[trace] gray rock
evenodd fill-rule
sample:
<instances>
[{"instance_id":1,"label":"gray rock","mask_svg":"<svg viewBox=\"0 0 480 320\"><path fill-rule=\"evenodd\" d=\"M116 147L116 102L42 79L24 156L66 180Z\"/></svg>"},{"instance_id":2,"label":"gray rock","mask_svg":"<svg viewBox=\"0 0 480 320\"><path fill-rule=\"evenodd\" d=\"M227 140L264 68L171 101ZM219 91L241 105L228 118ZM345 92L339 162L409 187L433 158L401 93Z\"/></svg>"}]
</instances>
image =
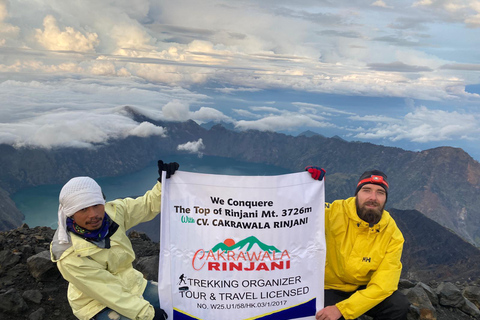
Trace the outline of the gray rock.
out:
<instances>
[{"instance_id":1,"label":"gray rock","mask_svg":"<svg viewBox=\"0 0 480 320\"><path fill-rule=\"evenodd\" d=\"M413 281L406 279L400 279L398 286L399 290L406 289L408 289L412 288L416 285Z\"/></svg>"},{"instance_id":2,"label":"gray rock","mask_svg":"<svg viewBox=\"0 0 480 320\"><path fill-rule=\"evenodd\" d=\"M31 275L38 281L52 281L57 279L61 276L55 264L51 261L50 256L50 251L46 250L42 252L28 258L27 263L28 269Z\"/></svg>"},{"instance_id":3,"label":"gray rock","mask_svg":"<svg viewBox=\"0 0 480 320\"><path fill-rule=\"evenodd\" d=\"M473 303L469 300L465 298L465 304L459 309L461 310L469 315L470 315L475 318L479 318L480 316L480 311L474 303Z\"/></svg>"},{"instance_id":4,"label":"gray rock","mask_svg":"<svg viewBox=\"0 0 480 320\"><path fill-rule=\"evenodd\" d=\"M28 306L19 293L19 292L14 289L11 289L6 292L0 295L0 310L7 313L14 314L19 314L27 310Z\"/></svg>"},{"instance_id":5,"label":"gray rock","mask_svg":"<svg viewBox=\"0 0 480 320\"><path fill-rule=\"evenodd\" d=\"M150 256L142 257L138 258L138 261L134 264L134 268L143 273L144 277L148 280L151 280L158 281L159 256L158 255L156 256Z\"/></svg>"},{"instance_id":6,"label":"gray rock","mask_svg":"<svg viewBox=\"0 0 480 320\"><path fill-rule=\"evenodd\" d=\"M465 303L465 299L462 294L462 293L453 283L449 282L443 282L437 287L436 292L439 298L439 304L443 306L455 307L456 308L461 307Z\"/></svg>"},{"instance_id":7,"label":"gray rock","mask_svg":"<svg viewBox=\"0 0 480 320\"><path fill-rule=\"evenodd\" d=\"M411 311L409 312L414 319L426 320L429 319L437 319L436 315L436 311L428 295L422 286L417 284L417 285L409 290L406 295L411 304Z\"/></svg>"},{"instance_id":8,"label":"gray rock","mask_svg":"<svg viewBox=\"0 0 480 320\"><path fill-rule=\"evenodd\" d=\"M21 257L22 256L13 253L9 250L4 250L0 251L0 273L4 272L5 271L9 268L15 265L20 261Z\"/></svg>"},{"instance_id":9,"label":"gray rock","mask_svg":"<svg viewBox=\"0 0 480 320\"><path fill-rule=\"evenodd\" d=\"M28 319L31 320L43 320L45 313L45 309L41 308L39 308L39 309L32 313L30 315Z\"/></svg>"},{"instance_id":10,"label":"gray rock","mask_svg":"<svg viewBox=\"0 0 480 320\"><path fill-rule=\"evenodd\" d=\"M420 282L416 285L419 286L425 291L433 306L437 306L439 302L437 294L431 287L426 284L422 282Z\"/></svg>"},{"instance_id":11,"label":"gray rock","mask_svg":"<svg viewBox=\"0 0 480 320\"><path fill-rule=\"evenodd\" d=\"M420 309L417 307L411 304L407 315L407 320L416 320L420 319Z\"/></svg>"},{"instance_id":12,"label":"gray rock","mask_svg":"<svg viewBox=\"0 0 480 320\"><path fill-rule=\"evenodd\" d=\"M33 253L33 249L31 245L22 245L19 249L19 251L28 256L32 254Z\"/></svg>"},{"instance_id":13,"label":"gray rock","mask_svg":"<svg viewBox=\"0 0 480 320\"><path fill-rule=\"evenodd\" d=\"M41 292L38 290L26 290L22 295L23 298L27 301L29 301L38 304L40 303L43 297Z\"/></svg>"},{"instance_id":14,"label":"gray rock","mask_svg":"<svg viewBox=\"0 0 480 320\"><path fill-rule=\"evenodd\" d=\"M476 286L467 286L463 291L463 295L469 300L477 306L477 308L480 308L480 287Z\"/></svg>"}]
</instances>

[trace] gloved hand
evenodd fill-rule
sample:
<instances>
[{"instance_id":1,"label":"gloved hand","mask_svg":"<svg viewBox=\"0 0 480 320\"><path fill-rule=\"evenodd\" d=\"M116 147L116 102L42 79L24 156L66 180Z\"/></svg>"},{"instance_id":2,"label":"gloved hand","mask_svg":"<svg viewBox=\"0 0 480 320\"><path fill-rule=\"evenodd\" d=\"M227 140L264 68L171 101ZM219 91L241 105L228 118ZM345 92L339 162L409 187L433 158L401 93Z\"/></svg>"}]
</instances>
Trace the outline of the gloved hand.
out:
<instances>
[{"instance_id":1,"label":"gloved hand","mask_svg":"<svg viewBox=\"0 0 480 320\"><path fill-rule=\"evenodd\" d=\"M314 166L307 166L304 171L308 171L311 175L313 179L321 181L324 177L326 173L326 171L322 168Z\"/></svg>"},{"instance_id":2,"label":"gloved hand","mask_svg":"<svg viewBox=\"0 0 480 320\"><path fill-rule=\"evenodd\" d=\"M162 175L162 171L166 171L166 177L167 179L171 177L179 167L179 164L175 162L173 162L166 164L161 160L158 160L158 168L159 178L157 179L160 183L161 181Z\"/></svg>"},{"instance_id":3,"label":"gloved hand","mask_svg":"<svg viewBox=\"0 0 480 320\"><path fill-rule=\"evenodd\" d=\"M164 320L168 318L168 316L164 310L160 308L156 307L154 307L155 313L153 320Z\"/></svg>"}]
</instances>

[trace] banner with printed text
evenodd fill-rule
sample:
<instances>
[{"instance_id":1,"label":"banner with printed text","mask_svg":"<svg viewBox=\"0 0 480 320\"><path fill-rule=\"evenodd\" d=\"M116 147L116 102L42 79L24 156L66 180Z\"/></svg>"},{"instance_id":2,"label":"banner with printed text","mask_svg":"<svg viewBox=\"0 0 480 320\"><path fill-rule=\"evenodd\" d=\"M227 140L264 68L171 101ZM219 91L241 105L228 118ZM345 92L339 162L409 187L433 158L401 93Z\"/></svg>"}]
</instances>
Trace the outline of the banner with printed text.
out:
<instances>
[{"instance_id":1,"label":"banner with printed text","mask_svg":"<svg viewBox=\"0 0 480 320\"><path fill-rule=\"evenodd\" d=\"M325 257L324 212L324 182L312 179L308 172L303 172L274 176L235 176L204 174L178 171L168 180L163 172L159 275L159 294L161 306L172 320L195 319L213 320L274 319L314 319L315 312L323 307L323 290Z\"/></svg>"}]
</instances>

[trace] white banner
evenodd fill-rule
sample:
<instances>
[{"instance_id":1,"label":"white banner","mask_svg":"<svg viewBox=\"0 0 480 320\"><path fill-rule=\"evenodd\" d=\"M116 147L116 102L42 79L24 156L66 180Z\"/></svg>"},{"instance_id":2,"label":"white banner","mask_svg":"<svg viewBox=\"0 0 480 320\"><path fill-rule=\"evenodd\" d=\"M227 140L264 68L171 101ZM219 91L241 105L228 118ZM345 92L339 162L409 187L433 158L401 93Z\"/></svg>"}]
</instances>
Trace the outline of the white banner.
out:
<instances>
[{"instance_id":1,"label":"white banner","mask_svg":"<svg viewBox=\"0 0 480 320\"><path fill-rule=\"evenodd\" d=\"M323 308L323 291L325 258L324 213L324 181L313 180L308 172L271 176L234 176L202 174L178 171L168 180L163 172L159 277L159 294L161 306L172 320L187 319L224 320L257 319L314 319L315 312Z\"/></svg>"}]
</instances>

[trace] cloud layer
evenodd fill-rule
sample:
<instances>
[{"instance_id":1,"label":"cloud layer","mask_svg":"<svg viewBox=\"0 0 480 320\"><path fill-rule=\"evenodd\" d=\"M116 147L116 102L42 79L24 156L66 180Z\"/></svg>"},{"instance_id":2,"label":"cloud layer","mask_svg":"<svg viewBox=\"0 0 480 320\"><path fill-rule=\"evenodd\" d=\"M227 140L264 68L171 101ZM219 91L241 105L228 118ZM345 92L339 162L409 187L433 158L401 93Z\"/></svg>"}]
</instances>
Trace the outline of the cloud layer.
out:
<instances>
[{"instance_id":1,"label":"cloud layer","mask_svg":"<svg viewBox=\"0 0 480 320\"><path fill-rule=\"evenodd\" d=\"M164 135L163 129L150 124L133 122L123 107L128 106L154 119L181 121L192 119L198 123L225 122L240 130L254 129L285 132L294 134L307 130L367 141L428 145L432 143L468 146L470 141L477 145L480 111L478 47L475 40L480 29L480 6L473 0L434 1L420 0L341 1L329 2L303 0L293 3L285 1L246 1L227 3L218 0L194 1L85 1L81 3L47 0L31 2L27 11L23 1L0 0L0 142L23 146L89 146L127 135ZM470 152L480 154L480 148L471 147Z\"/></svg>"}]
</instances>

